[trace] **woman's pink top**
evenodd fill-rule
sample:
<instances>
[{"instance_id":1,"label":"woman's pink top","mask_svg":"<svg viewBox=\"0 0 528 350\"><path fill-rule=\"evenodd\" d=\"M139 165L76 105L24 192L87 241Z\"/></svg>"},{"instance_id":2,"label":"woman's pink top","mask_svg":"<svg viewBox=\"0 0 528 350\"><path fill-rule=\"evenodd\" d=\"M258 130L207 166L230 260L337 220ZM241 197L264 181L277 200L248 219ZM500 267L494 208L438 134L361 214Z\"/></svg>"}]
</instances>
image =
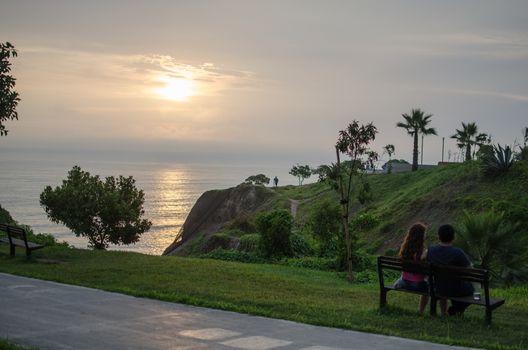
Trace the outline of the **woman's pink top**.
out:
<instances>
[{"instance_id":1,"label":"woman's pink top","mask_svg":"<svg viewBox=\"0 0 528 350\"><path fill-rule=\"evenodd\" d=\"M402 272L402 276L401 274L402 279L403 279L410 282L421 282L425 280L426 276L422 274L413 273L407 272ZM415 258L415 261L420 261L420 259L419 258Z\"/></svg>"}]
</instances>

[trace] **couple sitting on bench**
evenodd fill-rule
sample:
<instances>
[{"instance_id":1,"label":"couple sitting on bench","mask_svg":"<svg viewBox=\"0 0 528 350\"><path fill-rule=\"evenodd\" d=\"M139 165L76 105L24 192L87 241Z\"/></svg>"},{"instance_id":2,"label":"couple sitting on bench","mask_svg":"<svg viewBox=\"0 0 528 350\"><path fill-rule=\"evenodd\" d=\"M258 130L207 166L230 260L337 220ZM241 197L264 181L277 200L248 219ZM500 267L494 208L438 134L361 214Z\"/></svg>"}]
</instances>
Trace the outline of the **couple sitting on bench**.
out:
<instances>
[{"instance_id":1,"label":"couple sitting on bench","mask_svg":"<svg viewBox=\"0 0 528 350\"><path fill-rule=\"evenodd\" d=\"M428 250L425 246L425 234L426 228L422 223L417 223L410 228L401 246L399 255L402 260L421 261L426 261L434 265L443 266L471 267L471 263L462 249L454 247L453 243L455 236L454 228L450 225L444 225L440 226L438 232L439 244L430 246ZM475 290L470 282L455 278L443 277L435 279L435 293L438 295L456 297L471 296ZM399 280L395 283L394 287L398 289L404 289L422 292L427 292L429 288L427 276L421 274L408 272L403 271ZM442 314L455 315L462 315L466 309L470 304L458 301L451 300L452 305L448 308L446 299L440 299L439 301ZM429 300L429 295L421 295L419 305L419 311L422 315Z\"/></svg>"}]
</instances>

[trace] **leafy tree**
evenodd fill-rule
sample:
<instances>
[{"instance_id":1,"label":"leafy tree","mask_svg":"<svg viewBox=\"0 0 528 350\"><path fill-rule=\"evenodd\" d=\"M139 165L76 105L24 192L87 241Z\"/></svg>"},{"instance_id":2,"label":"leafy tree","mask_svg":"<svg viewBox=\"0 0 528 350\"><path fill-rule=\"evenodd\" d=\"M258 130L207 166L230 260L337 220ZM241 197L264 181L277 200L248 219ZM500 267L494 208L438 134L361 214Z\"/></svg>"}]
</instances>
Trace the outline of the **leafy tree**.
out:
<instances>
[{"instance_id":1,"label":"leafy tree","mask_svg":"<svg viewBox=\"0 0 528 350\"><path fill-rule=\"evenodd\" d=\"M312 173L312 171L308 165L302 165L296 164L298 165L293 166L289 173L290 174L297 177L299 181L299 186L302 186L303 180L310 177Z\"/></svg>"},{"instance_id":2,"label":"leafy tree","mask_svg":"<svg viewBox=\"0 0 528 350\"><path fill-rule=\"evenodd\" d=\"M327 200L316 207L312 213L309 220L309 225L312 232L319 242L319 255L323 256L335 246L340 228L340 220L341 218L339 206Z\"/></svg>"},{"instance_id":3,"label":"leafy tree","mask_svg":"<svg viewBox=\"0 0 528 350\"><path fill-rule=\"evenodd\" d=\"M413 137L413 156L412 171L416 171L418 168L418 136L420 133L424 135L437 135L435 128L428 127L432 114L425 115L425 112L419 109L412 109L410 114L402 114L402 116L405 120L405 122L398 122L396 127L400 127L406 130L408 134Z\"/></svg>"},{"instance_id":4,"label":"leafy tree","mask_svg":"<svg viewBox=\"0 0 528 350\"><path fill-rule=\"evenodd\" d=\"M5 136L9 133L4 124L5 121L18 119L18 114L16 109L20 100L19 95L14 89L16 79L10 75L11 65L9 59L17 56L17 52L12 44L8 42L4 43L0 43L0 136Z\"/></svg>"},{"instance_id":5,"label":"leafy tree","mask_svg":"<svg viewBox=\"0 0 528 350\"><path fill-rule=\"evenodd\" d=\"M337 186L341 199L343 231L345 235L345 244L346 248L348 277L351 282L353 278L352 261L353 256L352 237L349 230L350 202L352 191L352 179L358 176L362 178L366 169L373 166L374 161L378 158L378 154L367 147L375 138L378 129L371 123L364 125L360 125L355 119L346 129L339 132L339 137L336 146L336 150L338 173L338 179ZM343 168L341 165L340 154L343 153L350 157L350 161Z\"/></svg>"},{"instance_id":6,"label":"leafy tree","mask_svg":"<svg viewBox=\"0 0 528 350\"><path fill-rule=\"evenodd\" d=\"M250 177L246 178L245 183L259 185L265 185L269 184L270 180L266 175L262 174L257 174L259 175L248 176Z\"/></svg>"},{"instance_id":7,"label":"leafy tree","mask_svg":"<svg viewBox=\"0 0 528 350\"><path fill-rule=\"evenodd\" d=\"M387 144L384 148L384 152L385 152L388 154L389 158L389 160L387 164L388 168L386 173L391 174L392 170L392 158L391 158L395 151L395 146L392 144Z\"/></svg>"},{"instance_id":8,"label":"leafy tree","mask_svg":"<svg viewBox=\"0 0 528 350\"><path fill-rule=\"evenodd\" d=\"M483 212L474 214L465 211L458 225L457 232L457 243L470 257L475 266L489 270L497 281L506 284L511 284L517 282L526 282L528 279L528 257L527 250L528 244L526 234L519 223L511 223L506 220L504 212L497 212L493 210Z\"/></svg>"},{"instance_id":9,"label":"leafy tree","mask_svg":"<svg viewBox=\"0 0 528 350\"><path fill-rule=\"evenodd\" d=\"M88 238L90 246L96 249L106 249L110 243L127 245L138 241L141 234L149 230L152 224L150 221L141 218L143 214L144 192L135 188L135 180L131 177L107 177L104 182L97 176L91 176L89 172L84 171L78 166L74 166L68 173L67 179L63 181L62 186L58 186L54 189L50 186L46 187L40 196L40 203L51 221L64 224L78 236L83 236Z\"/></svg>"},{"instance_id":10,"label":"leafy tree","mask_svg":"<svg viewBox=\"0 0 528 350\"><path fill-rule=\"evenodd\" d=\"M456 139L458 147L462 149L465 148L465 161L470 161L472 158L472 146L480 146L484 144L488 141L488 135L484 133L478 133L478 128L476 123L466 123L462 122L462 130L457 129L455 134L450 137Z\"/></svg>"},{"instance_id":11,"label":"leafy tree","mask_svg":"<svg viewBox=\"0 0 528 350\"><path fill-rule=\"evenodd\" d=\"M266 212L259 214L256 221L257 229L261 236L260 244L261 250L266 257L275 257L292 256L292 250L290 238L293 223L293 219L290 213L284 209L277 209L270 212Z\"/></svg>"}]
</instances>

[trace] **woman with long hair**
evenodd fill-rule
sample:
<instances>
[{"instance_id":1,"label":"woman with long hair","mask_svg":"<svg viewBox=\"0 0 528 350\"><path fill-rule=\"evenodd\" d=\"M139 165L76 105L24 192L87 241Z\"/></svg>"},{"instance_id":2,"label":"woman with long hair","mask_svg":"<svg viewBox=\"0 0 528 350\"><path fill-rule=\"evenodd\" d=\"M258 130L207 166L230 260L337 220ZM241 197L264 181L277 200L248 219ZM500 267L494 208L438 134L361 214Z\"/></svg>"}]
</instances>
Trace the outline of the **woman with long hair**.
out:
<instances>
[{"instance_id":1,"label":"woman with long hair","mask_svg":"<svg viewBox=\"0 0 528 350\"><path fill-rule=\"evenodd\" d=\"M425 234L426 228L424 224L420 223L415 223L408 231L400 248L399 257L403 260L420 261L424 260L427 254L427 250L425 247ZM405 289L423 292L428 292L428 283L425 275L407 272L402 272L400 279L395 283L395 287ZM420 299L419 308L420 314L423 314L429 299L428 295L421 295Z\"/></svg>"}]
</instances>

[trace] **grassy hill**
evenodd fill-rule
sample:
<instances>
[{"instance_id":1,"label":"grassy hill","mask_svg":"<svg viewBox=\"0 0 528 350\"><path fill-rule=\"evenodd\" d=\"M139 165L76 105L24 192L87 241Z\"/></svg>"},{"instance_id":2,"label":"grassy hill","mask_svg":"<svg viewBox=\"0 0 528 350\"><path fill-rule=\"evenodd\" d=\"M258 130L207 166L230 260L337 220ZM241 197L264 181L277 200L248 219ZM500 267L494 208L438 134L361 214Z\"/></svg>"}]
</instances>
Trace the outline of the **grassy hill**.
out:
<instances>
[{"instance_id":1,"label":"grassy hill","mask_svg":"<svg viewBox=\"0 0 528 350\"><path fill-rule=\"evenodd\" d=\"M506 212L506 216L512 220L521 221L523 227L528 227L528 162L516 162L510 172L499 178L487 178L482 175L477 162L443 166L432 169L396 174L372 175L368 177L372 193L372 200L364 205L360 205L357 201L353 203L356 213L367 213L377 218L375 226L364 232L359 232L360 238L368 242L369 252L383 252L387 249L398 247L408 227L419 220L429 226L429 239L434 241L437 227L444 223L456 223L464 210L475 213L492 208ZM337 195L324 184L317 183L300 188L281 188L283 195L302 200L296 220L301 227L308 220L310 213L321 201L326 199L338 201Z\"/></svg>"}]
</instances>

